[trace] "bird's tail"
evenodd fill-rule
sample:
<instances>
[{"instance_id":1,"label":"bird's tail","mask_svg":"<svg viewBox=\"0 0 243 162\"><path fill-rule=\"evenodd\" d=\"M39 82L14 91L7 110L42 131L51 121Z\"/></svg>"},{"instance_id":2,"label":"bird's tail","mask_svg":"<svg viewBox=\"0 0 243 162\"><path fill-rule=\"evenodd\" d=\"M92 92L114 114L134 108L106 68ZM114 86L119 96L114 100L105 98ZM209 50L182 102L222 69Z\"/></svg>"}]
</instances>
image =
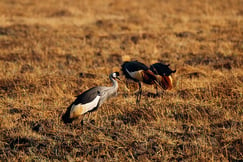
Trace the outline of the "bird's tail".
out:
<instances>
[{"instance_id":1,"label":"bird's tail","mask_svg":"<svg viewBox=\"0 0 243 162\"><path fill-rule=\"evenodd\" d=\"M72 121L74 120L70 118L70 113L72 104L67 108L66 112L62 115L62 119L61 119L65 124L70 123L74 122Z\"/></svg>"}]
</instances>

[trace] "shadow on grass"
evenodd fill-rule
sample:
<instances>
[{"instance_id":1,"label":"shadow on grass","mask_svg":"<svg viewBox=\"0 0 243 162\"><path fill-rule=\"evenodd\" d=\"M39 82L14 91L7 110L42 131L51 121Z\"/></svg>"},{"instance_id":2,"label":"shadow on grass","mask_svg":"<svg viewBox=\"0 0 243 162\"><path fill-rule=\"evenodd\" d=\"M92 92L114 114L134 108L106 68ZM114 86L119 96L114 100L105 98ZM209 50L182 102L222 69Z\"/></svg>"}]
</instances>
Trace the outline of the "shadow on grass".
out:
<instances>
[{"instance_id":1,"label":"shadow on grass","mask_svg":"<svg viewBox=\"0 0 243 162\"><path fill-rule=\"evenodd\" d=\"M150 110L149 110L146 108L137 108L133 110L132 110L118 116L116 117L120 120L125 124L129 124L134 125L138 124L140 120L150 121L154 120L155 116L156 117L154 113Z\"/></svg>"}]
</instances>

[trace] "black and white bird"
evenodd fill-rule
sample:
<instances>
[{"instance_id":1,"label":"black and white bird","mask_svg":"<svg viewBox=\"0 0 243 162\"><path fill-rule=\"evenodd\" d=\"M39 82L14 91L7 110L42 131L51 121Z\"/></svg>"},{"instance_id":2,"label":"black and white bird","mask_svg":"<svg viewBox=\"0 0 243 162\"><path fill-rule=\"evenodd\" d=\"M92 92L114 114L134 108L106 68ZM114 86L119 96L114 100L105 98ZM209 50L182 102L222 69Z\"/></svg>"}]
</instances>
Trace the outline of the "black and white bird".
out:
<instances>
[{"instance_id":1,"label":"black and white bird","mask_svg":"<svg viewBox=\"0 0 243 162\"><path fill-rule=\"evenodd\" d=\"M62 117L63 122L66 123L70 123L74 120L76 119L83 114L94 111L104 103L109 98L117 95L118 85L118 83L116 79L119 79L120 80L119 76L119 72L113 72L115 73L111 73L109 76L110 79L113 84L111 87L101 86L97 86L87 90L78 96L77 97L75 101L68 107L66 112Z\"/></svg>"},{"instance_id":2,"label":"black and white bird","mask_svg":"<svg viewBox=\"0 0 243 162\"><path fill-rule=\"evenodd\" d=\"M170 66L169 64L167 65L160 63L155 63L150 66L150 70L155 74L158 82L161 87L165 90L170 90L172 89L173 81L171 75L171 74L176 72L176 70L172 70L168 67ZM156 89L157 91L157 86ZM157 92L158 94L158 91Z\"/></svg>"},{"instance_id":3,"label":"black and white bird","mask_svg":"<svg viewBox=\"0 0 243 162\"><path fill-rule=\"evenodd\" d=\"M139 87L139 91L137 95L137 99L136 102L139 103L141 98L142 90L141 86L141 82L148 84L157 84L159 86L156 80L156 77L154 73L144 64L140 62L136 61L126 61L121 65L122 69L121 69L127 79L131 79L138 83Z\"/></svg>"}]
</instances>

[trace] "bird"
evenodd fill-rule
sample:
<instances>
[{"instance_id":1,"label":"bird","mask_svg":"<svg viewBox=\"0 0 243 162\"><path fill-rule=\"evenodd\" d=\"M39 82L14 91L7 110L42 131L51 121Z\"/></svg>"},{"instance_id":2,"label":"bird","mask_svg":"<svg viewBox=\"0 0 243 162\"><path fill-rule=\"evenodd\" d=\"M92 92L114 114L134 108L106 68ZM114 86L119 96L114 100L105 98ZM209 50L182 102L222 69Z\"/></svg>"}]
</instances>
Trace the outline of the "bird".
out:
<instances>
[{"instance_id":1,"label":"bird","mask_svg":"<svg viewBox=\"0 0 243 162\"><path fill-rule=\"evenodd\" d=\"M118 88L118 84L117 79L120 80L119 76L119 72L114 72L110 74L109 77L113 85L111 87L101 86L97 86L89 89L84 92L78 96L77 97L75 101L67 108L66 112L62 117L63 122L66 123L72 123L73 121L74 120L78 118L82 115L88 112L92 112L96 110L107 100L112 97L117 95Z\"/></svg>"},{"instance_id":2,"label":"bird","mask_svg":"<svg viewBox=\"0 0 243 162\"><path fill-rule=\"evenodd\" d=\"M137 96L136 103L139 104L141 99L142 90L141 86L141 82L148 84L156 84L159 86L157 82L157 79L154 73L144 64L140 62L136 61L126 61L120 66L122 67L121 70L125 76L126 79L130 79L138 83L139 87L139 92L138 90Z\"/></svg>"},{"instance_id":3,"label":"bird","mask_svg":"<svg viewBox=\"0 0 243 162\"><path fill-rule=\"evenodd\" d=\"M172 70L169 68L170 64L166 64L168 65L161 63L155 63L151 65L150 64L150 69L156 76L158 82L161 87L165 90L170 90L172 89L173 79L172 80L171 74L176 72L176 70ZM156 85L156 89L157 91L157 87ZM158 90L157 93L158 95Z\"/></svg>"}]
</instances>

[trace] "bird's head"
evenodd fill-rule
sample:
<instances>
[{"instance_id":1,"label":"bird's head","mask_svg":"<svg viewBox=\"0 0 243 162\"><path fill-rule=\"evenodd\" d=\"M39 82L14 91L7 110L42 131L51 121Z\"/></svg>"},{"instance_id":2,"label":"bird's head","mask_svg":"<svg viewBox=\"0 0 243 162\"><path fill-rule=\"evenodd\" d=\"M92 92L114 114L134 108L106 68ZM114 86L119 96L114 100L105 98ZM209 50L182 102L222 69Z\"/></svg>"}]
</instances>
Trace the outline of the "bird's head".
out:
<instances>
[{"instance_id":1,"label":"bird's head","mask_svg":"<svg viewBox=\"0 0 243 162\"><path fill-rule=\"evenodd\" d=\"M167 75L165 76L170 76L171 74L176 72L176 70L172 70L169 68L170 64L167 65L162 63L156 63L152 65L151 64L150 69L151 71L155 73L154 74L163 76Z\"/></svg>"},{"instance_id":2,"label":"bird's head","mask_svg":"<svg viewBox=\"0 0 243 162\"><path fill-rule=\"evenodd\" d=\"M165 90L171 90L173 85L173 80L171 76L162 75L164 76L162 76L158 75L158 81L160 86Z\"/></svg>"},{"instance_id":3,"label":"bird's head","mask_svg":"<svg viewBox=\"0 0 243 162\"><path fill-rule=\"evenodd\" d=\"M165 90L169 90L172 89L173 81L172 76L171 78L171 74L176 72L176 70L172 70L168 67L170 66L168 63L168 65L160 63L155 63L150 66L150 70L156 75L157 79L156 79L158 82L160 86L161 87Z\"/></svg>"},{"instance_id":4,"label":"bird's head","mask_svg":"<svg viewBox=\"0 0 243 162\"><path fill-rule=\"evenodd\" d=\"M116 79L120 80L119 76L119 72L113 72L111 75L112 78L116 80Z\"/></svg>"}]
</instances>

